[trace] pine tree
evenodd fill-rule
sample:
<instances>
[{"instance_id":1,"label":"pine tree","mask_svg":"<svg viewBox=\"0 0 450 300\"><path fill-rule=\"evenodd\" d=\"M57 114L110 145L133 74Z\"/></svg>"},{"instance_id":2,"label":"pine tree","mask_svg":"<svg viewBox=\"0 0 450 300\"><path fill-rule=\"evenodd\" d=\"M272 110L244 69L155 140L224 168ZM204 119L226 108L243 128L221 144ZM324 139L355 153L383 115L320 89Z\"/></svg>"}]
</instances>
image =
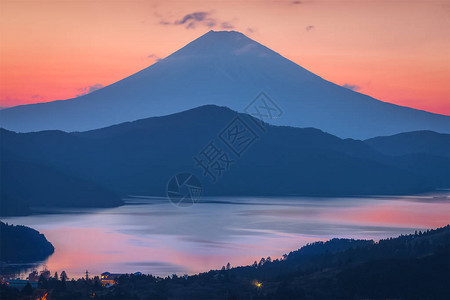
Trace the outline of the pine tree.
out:
<instances>
[{"instance_id":1,"label":"pine tree","mask_svg":"<svg viewBox=\"0 0 450 300\"><path fill-rule=\"evenodd\" d=\"M61 276L61 280L67 281L68 279L68 277L65 271L62 271Z\"/></svg>"}]
</instances>

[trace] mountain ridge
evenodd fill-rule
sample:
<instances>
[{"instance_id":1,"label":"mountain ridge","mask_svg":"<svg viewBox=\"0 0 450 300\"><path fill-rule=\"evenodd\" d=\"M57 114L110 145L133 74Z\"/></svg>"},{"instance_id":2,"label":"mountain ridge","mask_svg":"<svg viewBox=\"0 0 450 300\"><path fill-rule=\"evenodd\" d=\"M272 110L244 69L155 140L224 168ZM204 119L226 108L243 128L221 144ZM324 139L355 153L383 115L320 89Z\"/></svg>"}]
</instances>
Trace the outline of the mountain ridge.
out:
<instances>
[{"instance_id":1,"label":"mountain ridge","mask_svg":"<svg viewBox=\"0 0 450 300\"><path fill-rule=\"evenodd\" d=\"M390 136L376 137L363 141L373 148L385 154L392 155L401 155L422 153L426 153L430 155L450 157L450 134L437 133L432 131L415 131L411 132L406 132Z\"/></svg>"},{"instance_id":2,"label":"mountain ridge","mask_svg":"<svg viewBox=\"0 0 450 300\"><path fill-rule=\"evenodd\" d=\"M0 127L20 132L28 132L55 129L67 131L87 131L125 122L151 117L167 115L209 104L224 106L243 113L249 103L263 91L281 108L283 114L280 118L264 120L272 124L299 127L313 127L343 138L348 137L362 139L416 130L430 130L446 133L450 133L450 117L399 106L377 100L369 96L358 93L329 82L240 33L210 31L167 57L140 71L117 82L89 94L73 99L21 106L0 110Z\"/></svg>"},{"instance_id":3,"label":"mountain ridge","mask_svg":"<svg viewBox=\"0 0 450 300\"><path fill-rule=\"evenodd\" d=\"M408 155L397 157L385 155L359 140L343 139L313 128L299 128L266 124L262 131L250 116L233 111L228 108L209 105L164 117L154 117L86 132L47 131L28 133L17 133L3 129L0 133L2 179L8 179L10 183L2 183L2 187L8 187L8 194L29 197L32 193L35 199L41 199L34 204L42 206L46 195L45 188L46 178L57 178L56 174L66 174L66 178L83 178L83 182L70 180L81 188L77 194L84 197L83 203L77 201L78 206L104 206L109 202L104 191L110 193L113 206L113 195L124 197L132 195L165 196L168 180L174 175L184 172L192 173L201 181L205 196L338 196L415 194L450 186L449 157L430 157L426 154ZM236 117L246 123L258 136L257 140L239 157L232 153L218 136ZM213 182L193 160L212 141L234 162ZM56 191L46 205L57 205L64 186L61 182L51 188ZM11 184L12 179L21 177L28 178L29 187L16 184ZM101 203L96 204L95 193L104 195ZM21 167L21 162L27 162L33 169ZM36 166L41 166L41 173ZM63 205L70 205L70 200ZM4 153L15 153L8 156Z\"/></svg>"}]
</instances>

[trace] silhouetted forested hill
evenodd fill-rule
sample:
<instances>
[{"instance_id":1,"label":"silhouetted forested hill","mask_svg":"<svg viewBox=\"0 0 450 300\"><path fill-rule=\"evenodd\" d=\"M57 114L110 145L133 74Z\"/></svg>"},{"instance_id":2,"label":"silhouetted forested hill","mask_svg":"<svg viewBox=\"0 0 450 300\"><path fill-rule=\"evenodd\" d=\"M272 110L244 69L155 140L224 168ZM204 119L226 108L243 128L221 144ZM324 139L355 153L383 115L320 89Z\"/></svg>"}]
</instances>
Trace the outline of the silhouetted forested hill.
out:
<instances>
[{"instance_id":1,"label":"silhouetted forested hill","mask_svg":"<svg viewBox=\"0 0 450 300\"><path fill-rule=\"evenodd\" d=\"M33 229L25 226L19 225L15 226L6 224L0 221L0 261L8 263L27 263L40 261L46 258L54 252L54 246L46 239L44 235Z\"/></svg>"},{"instance_id":2,"label":"silhouetted forested hill","mask_svg":"<svg viewBox=\"0 0 450 300\"><path fill-rule=\"evenodd\" d=\"M37 206L44 207L110 207L124 204L119 196L105 188L91 181L73 175L58 168L41 163L31 159L22 158L7 151L1 151L0 166L1 178L0 176L1 206L0 215L21 215L30 213L29 207Z\"/></svg>"},{"instance_id":3,"label":"silhouetted forested hill","mask_svg":"<svg viewBox=\"0 0 450 300\"><path fill-rule=\"evenodd\" d=\"M313 128L303 128L281 127L265 125L247 115L239 114L227 108L209 105L168 116L145 119L81 133L66 133L59 131L47 131L22 134L1 130L2 189L7 189L8 194L19 197L33 205L54 205L101 206L116 205L120 202L108 190L120 196L135 195L165 196L169 178L180 172L190 172L201 180L205 195L213 196L226 195L276 196L291 195L316 196L332 196L419 193L450 185L450 157L430 157L426 154L394 156L381 154L360 140L342 139ZM216 152L209 158L205 153L216 147L221 160L212 161ZM254 141L245 146L245 151L234 154L233 149L250 140ZM240 132L246 127L250 128L242 138L235 135L237 127ZM243 126L235 126L234 120ZM203 162L194 161L194 157Z\"/></svg>"},{"instance_id":4,"label":"silhouetted forested hill","mask_svg":"<svg viewBox=\"0 0 450 300\"><path fill-rule=\"evenodd\" d=\"M334 239L327 242L313 243L274 261L269 258L264 258L250 266L226 269L190 276L186 279L180 277L168 278L163 280L150 276L127 275L120 278L119 283L108 295L108 299L135 297L139 299L273 299L281 300L300 299L447 299L450 294L450 225L443 228L384 240L377 243L370 241L342 239Z\"/></svg>"},{"instance_id":5,"label":"silhouetted forested hill","mask_svg":"<svg viewBox=\"0 0 450 300\"><path fill-rule=\"evenodd\" d=\"M209 299L243 300L252 299L290 300L297 299L421 299L445 300L450 294L450 225L438 229L379 241L344 239L333 239L329 241L309 244L278 259L264 258L250 266L232 268L228 265L220 270L215 270L191 276L180 277L176 275L164 278L138 274L122 275L113 287L107 288L101 286L100 278L80 279L65 282L54 278L39 280L39 287L28 292L36 297L48 293L48 299L148 299L159 300L180 299L189 300ZM24 292L2 285L0 289L6 299L28 299Z\"/></svg>"},{"instance_id":6,"label":"silhouetted forested hill","mask_svg":"<svg viewBox=\"0 0 450 300\"><path fill-rule=\"evenodd\" d=\"M394 135L377 137L365 140L364 142L373 148L385 154L399 156L409 154L416 154L421 153L435 156L450 157L450 134L446 134L429 131L414 131L412 132L407 132Z\"/></svg>"},{"instance_id":7,"label":"silhouetted forested hill","mask_svg":"<svg viewBox=\"0 0 450 300\"><path fill-rule=\"evenodd\" d=\"M0 216L23 216L31 214L31 210L27 202L20 198L16 196L7 193L4 188L0 188Z\"/></svg>"}]
</instances>

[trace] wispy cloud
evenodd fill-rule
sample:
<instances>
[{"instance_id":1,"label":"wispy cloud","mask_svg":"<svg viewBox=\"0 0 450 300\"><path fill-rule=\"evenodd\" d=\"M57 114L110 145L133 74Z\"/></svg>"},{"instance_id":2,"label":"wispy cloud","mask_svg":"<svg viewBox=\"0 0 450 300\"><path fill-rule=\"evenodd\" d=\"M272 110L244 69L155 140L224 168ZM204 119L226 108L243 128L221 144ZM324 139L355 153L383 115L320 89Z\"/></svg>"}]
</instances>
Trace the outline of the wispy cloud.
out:
<instances>
[{"instance_id":1,"label":"wispy cloud","mask_svg":"<svg viewBox=\"0 0 450 300\"><path fill-rule=\"evenodd\" d=\"M104 87L102 84L95 84L90 86L89 86L77 89L77 91L81 94L77 94L77 97L85 95L91 93Z\"/></svg>"},{"instance_id":2,"label":"wispy cloud","mask_svg":"<svg viewBox=\"0 0 450 300\"><path fill-rule=\"evenodd\" d=\"M163 59L161 58L155 54L151 54L146 57L156 62L160 61L161 60Z\"/></svg>"},{"instance_id":3,"label":"wispy cloud","mask_svg":"<svg viewBox=\"0 0 450 300\"><path fill-rule=\"evenodd\" d=\"M305 31L310 31L314 29L315 27L316 26L310 25L305 28L307 30Z\"/></svg>"},{"instance_id":4,"label":"wispy cloud","mask_svg":"<svg viewBox=\"0 0 450 300\"><path fill-rule=\"evenodd\" d=\"M256 29L251 27L248 27L247 30L247 32L251 34L252 33L256 32Z\"/></svg>"},{"instance_id":5,"label":"wispy cloud","mask_svg":"<svg viewBox=\"0 0 450 300\"><path fill-rule=\"evenodd\" d=\"M354 85L346 83L342 85L343 87L351 90L356 91L360 90L361 87L357 85Z\"/></svg>"},{"instance_id":6,"label":"wispy cloud","mask_svg":"<svg viewBox=\"0 0 450 300\"><path fill-rule=\"evenodd\" d=\"M292 1L291 3L295 5L298 5L303 3L300 1Z\"/></svg>"},{"instance_id":7,"label":"wispy cloud","mask_svg":"<svg viewBox=\"0 0 450 300\"><path fill-rule=\"evenodd\" d=\"M198 12L194 12L186 15L181 19L174 22L175 25L186 25L186 28L193 28L198 24L203 24L209 27L215 26L216 22L216 21L210 17L210 13L206 12L200 12L202 11Z\"/></svg>"},{"instance_id":8,"label":"wispy cloud","mask_svg":"<svg viewBox=\"0 0 450 300\"><path fill-rule=\"evenodd\" d=\"M0 99L0 106L2 109L17 105L16 103L20 103L20 100L15 98L12 98L8 96L7 96L2 99Z\"/></svg>"},{"instance_id":9,"label":"wispy cloud","mask_svg":"<svg viewBox=\"0 0 450 300\"><path fill-rule=\"evenodd\" d=\"M187 29L194 29L198 27L198 26L202 26L210 28L217 27L223 29L232 29L236 27L230 22L222 21L215 17L213 15L211 12L202 11L198 11L187 14L180 18L174 21L168 21L164 19L160 20L159 24L166 26L174 25L179 26L183 26Z\"/></svg>"},{"instance_id":10,"label":"wispy cloud","mask_svg":"<svg viewBox=\"0 0 450 300\"><path fill-rule=\"evenodd\" d=\"M40 96L42 95L35 94L30 97L34 100L40 100L38 101L44 100L44 97Z\"/></svg>"},{"instance_id":11,"label":"wispy cloud","mask_svg":"<svg viewBox=\"0 0 450 300\"><path fill-rule=\"evenodd\" d=\"M46 98L40 95L36 94L30 96L19 98L12 97L8 96L3 96L0 100L0 109L3 109L19 105L25 105L33 103L46 102L48 102Z\"/></svg>"},{"instance_id":12,"label":"wispy cloud","mask_svg":"<svg viewBox=\"0 0 450 300\"><path fill-rule=\"evenodd\" d=\"M221 28L224 29L233 29L235 28L234 25L233 25L228 22L222 22L221 24Z\"/></svg>"}]
</instances>

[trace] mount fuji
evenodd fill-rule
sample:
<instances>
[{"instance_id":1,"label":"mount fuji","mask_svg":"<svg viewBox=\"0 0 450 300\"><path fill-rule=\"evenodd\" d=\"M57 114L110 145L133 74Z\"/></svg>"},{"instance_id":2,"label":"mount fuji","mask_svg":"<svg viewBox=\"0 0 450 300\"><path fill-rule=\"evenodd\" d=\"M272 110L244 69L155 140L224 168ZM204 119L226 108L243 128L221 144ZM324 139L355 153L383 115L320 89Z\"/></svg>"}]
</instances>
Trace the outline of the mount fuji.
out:
<instances>
[{"instance_id":1,"label":"mount fuji","mask_svg":"<svg viewBox=\"0 0 450 300\"><path fill-rule=\"evenodd\" d=\"M156 116L162 116L209 104L225 106L242 113L262 90L280 109L282 113L280 117L264 121L277 125L284 125L296 127L314 127L340 137L364 139L382 135L391 135L403 132L419 130L430 130L443 133L450 133L450 117L383 102L327 81L238 32L232 31L210 31L164 59L124 79L89 94L72 99L18 106L0 110L0 127L19 132L27 132L56 129L66 131L85 131L104 127L124 122Z\"/></svg>"}]
</instances>

